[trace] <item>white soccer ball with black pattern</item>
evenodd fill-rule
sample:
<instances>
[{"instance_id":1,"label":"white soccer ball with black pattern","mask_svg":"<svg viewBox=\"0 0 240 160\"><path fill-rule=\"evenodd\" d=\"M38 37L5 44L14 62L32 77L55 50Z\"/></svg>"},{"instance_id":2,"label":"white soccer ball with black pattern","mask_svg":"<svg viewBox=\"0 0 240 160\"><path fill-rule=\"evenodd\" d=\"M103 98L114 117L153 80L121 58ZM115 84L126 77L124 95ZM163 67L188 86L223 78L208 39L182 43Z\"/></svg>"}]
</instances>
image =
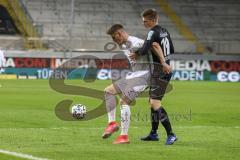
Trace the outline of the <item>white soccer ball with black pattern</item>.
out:
<instances>
[{"instance_id":1,"label":"white soccer ball with black pattern","mask_svg":"<svg viewBox=\"0 0 240 160\"><path fill-rule=\"evenodd\" d=\"M73 106L72 107L71 112L73 117L77 119L81 119L85 118L87 112L86 108L87 107L81 104L77 104Z\"/></svg>"}]
</instances>

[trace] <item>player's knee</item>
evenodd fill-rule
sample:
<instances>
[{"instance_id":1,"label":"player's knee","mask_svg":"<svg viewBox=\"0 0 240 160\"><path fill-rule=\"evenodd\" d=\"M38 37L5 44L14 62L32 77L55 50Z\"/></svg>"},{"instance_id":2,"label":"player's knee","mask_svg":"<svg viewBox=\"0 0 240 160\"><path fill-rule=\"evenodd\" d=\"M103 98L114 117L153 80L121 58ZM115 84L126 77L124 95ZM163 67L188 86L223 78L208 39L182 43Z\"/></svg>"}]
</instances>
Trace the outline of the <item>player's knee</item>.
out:
<instances>
[{"instance_id":1,"label":"player's knee","mask_svg":"<svg viewBox=\"0 0 240 160\"><path fill-rule=\"evenodd\" d=\"M150 99L150 104L151 108L156 109L160 107L161 105L161 101L160 100Z\"/></svg>"},{"instance_id":2,"label":"player's knee","mask_svg":"<svg viewBox=\"0 0 240 160\"><path fill-rule=\"evenodd\" d=\"M125 101L122 99L120 99L120 105L126 105L127 104L126 101Z\"/></svg>"},{"instance_id":3,"label":"player's knee","mask_svg":"<svg viewBox=\"0 0 240 160\"><path fill-rule=\"evenodd\" d=\"M111 93L111 95L113 91L112 90L111 86L107 86L104 90L104 92Z\"/></svg>"},{"instance_id":4,"label":"player's knee","mask_svg":"<svg viewBox=\"0 0 240 160\"><path fill-rule=\"evenodd\" d=\"M107 86L104 90L105 93L109 93L115 95L117 94L117 92L113 85L108 85L110 86Z\"/></svg>"},{"instance_id":5,"label":"player's knee","mask_svg":"<svg viewBox=\"0 0 240 160\"><path fill-rule=\"evenodd\" d=\"M125 98L121 98L120 101L120 105L129 105L130 104L129 100L128 100Z\"/></svg>"},{"instance_id":6,"label":"player's knee","mask_svg":"<svg viewBox=\"0 0 240 160\"><path fill-rule=\"evenodd\" d=\"M151 107L154 106L155 103L151 100L153 99L150 99L149 103Z\"/></svg>"},{"instance_id":7,"label":"player's knee","mask_svg":"<svg viewBox=\"0 0 240 160\"><path fill-rule=\"evenodd\" d=\"M109 88L107 86L104 90L104 92L109 92Z\"/></svg>"}]
</instances>

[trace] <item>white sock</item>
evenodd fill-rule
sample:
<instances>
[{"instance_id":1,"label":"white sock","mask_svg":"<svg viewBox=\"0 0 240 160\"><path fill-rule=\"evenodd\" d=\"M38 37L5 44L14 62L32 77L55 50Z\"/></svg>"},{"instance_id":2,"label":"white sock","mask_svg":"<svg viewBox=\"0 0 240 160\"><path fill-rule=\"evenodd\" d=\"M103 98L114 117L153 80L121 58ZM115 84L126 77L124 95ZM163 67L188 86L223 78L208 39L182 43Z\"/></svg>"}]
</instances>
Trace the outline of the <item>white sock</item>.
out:
<instances>
[{"instance_id":1,"label":"white sock","mask_svg":"<svg viewBox=\"0 0 240 160\"><path fill-rule=\"evenodd\" d=\"M121 109L120 107L121 111L121 135L128 135L128 131L130 123L130 119L131 113L129 105L121 105Z\"/></svg>"}]
</instances>

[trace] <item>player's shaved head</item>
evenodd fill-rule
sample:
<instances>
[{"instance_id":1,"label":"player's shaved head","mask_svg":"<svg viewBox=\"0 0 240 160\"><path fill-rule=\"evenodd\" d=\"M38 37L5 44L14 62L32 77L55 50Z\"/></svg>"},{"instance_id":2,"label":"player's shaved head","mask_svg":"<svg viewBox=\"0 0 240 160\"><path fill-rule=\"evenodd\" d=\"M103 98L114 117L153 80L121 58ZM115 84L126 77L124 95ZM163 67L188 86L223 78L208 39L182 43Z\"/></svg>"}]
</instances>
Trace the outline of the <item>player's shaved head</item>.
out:
<instances>
[{"instance_id":1,"label":"player's shaved head","mask_svg":"<svg viewBox=\"0 0 240 160\"><path fill-rule=\"evenodd\" d=\"M154 9L147 9L143 11L141 15L143 17L147 18L151 20L157 20L157 11Z\"/></svg>"},{"instance_id":2,"label":"player's shaved head","mask_svg":"<svg viewBox=\"0 0 240 160\"><path fill-rule=\"evenodd\" d=\"M108 29L107 33L108 35L112 35L118 31L118 30L122 30L125 28L120 24L115 24L113 25Z\"/></svg>"}]
</instances>

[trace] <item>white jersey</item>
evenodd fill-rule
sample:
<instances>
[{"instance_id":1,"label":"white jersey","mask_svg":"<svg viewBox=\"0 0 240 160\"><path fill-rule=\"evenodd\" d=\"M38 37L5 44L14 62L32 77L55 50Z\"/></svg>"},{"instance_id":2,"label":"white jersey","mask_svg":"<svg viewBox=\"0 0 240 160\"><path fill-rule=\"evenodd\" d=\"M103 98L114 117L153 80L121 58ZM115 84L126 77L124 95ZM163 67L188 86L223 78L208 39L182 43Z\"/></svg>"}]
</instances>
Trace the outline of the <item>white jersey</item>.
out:
<instances>
[{"instance_id":1,"label":"white jersey","mask_svg":"<svg viewBox=\"0 0 240 160\"><path fill-rule=\"evenodd\" d=\"M123 45L122 48L128 48L125 50L123 50L125 55L126 55L131 65L133 73L134 72L138 72L139 75L139 71L149 71L148 58L148 54L137 57L136 61L134 61L129 58L129 54L136 51L141 48L142 48L143 44L144 44L144 40L133 36L129 36L127 40L127 44Z\"/></svg>"},{"instance_id":2,"label":"white jersey","mask_svg":"<svg viewBox=\"0 0 240 160\"><path fill-rule=\"evenodd\" d=\"M149 80L150 74L149 69L148 54L137 57L136 61L131 60L129 56L129 54L136 51L143 46L144 40L141 39L133 36L129 36L126 43L120 47L124 48L124 47L128 49L123 50L129 61L130 62L132 71L128 72L126 76L122 79L119 80L115 83L125 96L132 100L136 98L138 94L145 90L149 84Z\"/></svg>"}]
</instances>

